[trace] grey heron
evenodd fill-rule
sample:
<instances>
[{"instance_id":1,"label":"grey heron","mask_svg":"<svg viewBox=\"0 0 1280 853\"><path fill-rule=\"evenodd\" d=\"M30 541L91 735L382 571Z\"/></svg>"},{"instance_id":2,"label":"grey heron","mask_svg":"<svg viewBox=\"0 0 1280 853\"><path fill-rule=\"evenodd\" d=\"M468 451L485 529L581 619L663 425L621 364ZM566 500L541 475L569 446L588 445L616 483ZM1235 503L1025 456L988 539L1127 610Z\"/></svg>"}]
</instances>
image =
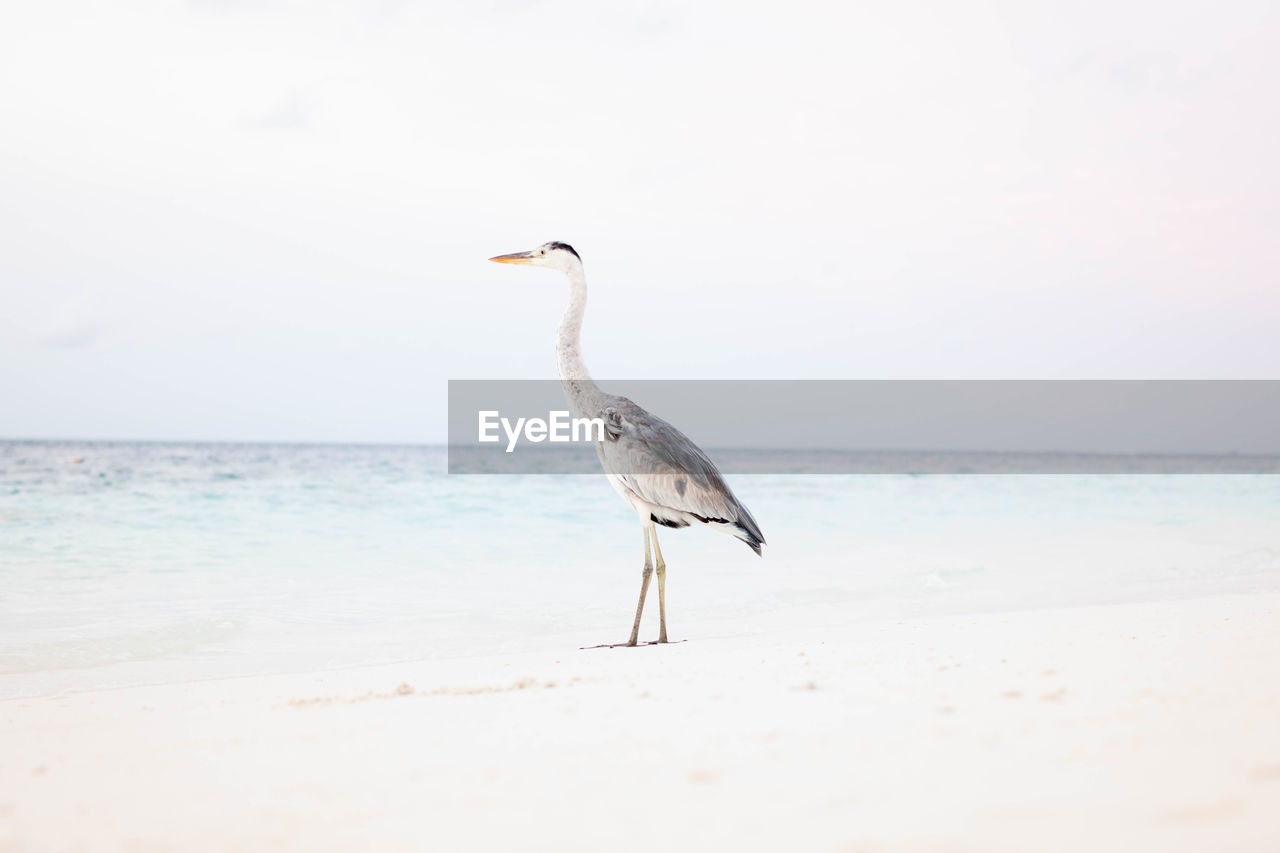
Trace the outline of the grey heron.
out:
<instances>
[{"instance_id":1,"label":"grey heron","mask_svg":"<svg viewBox=\"0 0 1280 853\"><path fill-rule=\"evenodd\" d=\"M569 286L569 303L558 330L557 348L558 368L564 393L574 417L601 418L605 424L605 440L595 442L597 453L610 484L639 516L644 536L644 562L641 588L630 638L625 645L636 646L650 577L657 568L660 622L658 643L668 643L665 609L666 565L657 541L656 525L678 528L700 525L730 533L760 554L765 538L748 509L735 496L710 458L678 429L624 397L603 392L590 377L581 353L580 332L588 293L582 259L570 245L560 242L547 242L535 250L495 256L490 261L550 268L566 274Z\"/></svg>"}]
</instances>

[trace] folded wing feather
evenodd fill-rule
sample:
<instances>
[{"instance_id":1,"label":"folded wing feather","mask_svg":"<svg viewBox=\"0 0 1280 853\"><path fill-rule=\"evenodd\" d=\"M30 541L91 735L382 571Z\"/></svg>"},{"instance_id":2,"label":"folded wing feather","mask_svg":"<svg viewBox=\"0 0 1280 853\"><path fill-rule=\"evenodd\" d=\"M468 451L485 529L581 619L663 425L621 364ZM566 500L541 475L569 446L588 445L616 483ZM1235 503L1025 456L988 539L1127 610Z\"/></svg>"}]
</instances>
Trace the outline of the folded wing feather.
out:
<instances>
[{"instance_id":1,"label":"folded wing feather","mask_svg":"<svg viewBox=\"0 0 1280 853\"><path fill-rule=\"evenodd\" d=\"M596 445L605 470L616 476L643 501L654 506L694 516L698 521L733 525L746 534L746 541L758 550L750 540L763 543L764 537L750 512L738 501L714 464L701 449L675 427L624 397L613 397L601 414L606 426L606 440Z\"/></svg>"}]
</instances>

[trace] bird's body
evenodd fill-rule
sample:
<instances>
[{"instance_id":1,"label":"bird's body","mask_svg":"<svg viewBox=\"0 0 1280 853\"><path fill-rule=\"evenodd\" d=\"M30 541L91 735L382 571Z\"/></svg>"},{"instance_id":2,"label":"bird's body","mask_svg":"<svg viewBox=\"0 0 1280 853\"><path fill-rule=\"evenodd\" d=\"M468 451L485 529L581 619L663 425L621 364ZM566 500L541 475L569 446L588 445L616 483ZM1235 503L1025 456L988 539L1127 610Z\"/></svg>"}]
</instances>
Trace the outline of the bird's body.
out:
<instances>
[{"instance_id":1,"label":"bird's body","mask_svg":"<svg viewBox=\"0 0 1280 853\"><path fill-rule=\"evenodd\" d=\"M568 244L552 242L532 251L494 257L497 262L543 266L564 271L570 284L569 303L557 334L558 369L566 398L574 417L601 418L605 424L605 439L596 442L597 452L610 484L638 514L644 530L645 560L640 597L630 640L626 645L635 646L653 564L650 553L650 541L656 554L661 616L659 642L667 642L665 611L665 563L658 548L656 524L679 529L693 525L706 526L734 535L759 554L765 538L750 512L734 495L711 459L678 429L628 399L603 392L590 377L581 354L580 333L586 302L586 281L580 257Z\"/></svg>"},{"instance_id":2,"label":"bird's body","mask_svg":"<svg viewBox=\"0 0 1280 853\"><path fill-rule=\"evenodd\" d=\"M670 424L648 412L625 397L613 397L601 412L606 424L606 440L597 444L597 450L610 483L643 519L672 528L704 525L732 534L760 554L764 538L753 517L731 491L713 462L690 440Z\"/></svg>"}]
</instances>

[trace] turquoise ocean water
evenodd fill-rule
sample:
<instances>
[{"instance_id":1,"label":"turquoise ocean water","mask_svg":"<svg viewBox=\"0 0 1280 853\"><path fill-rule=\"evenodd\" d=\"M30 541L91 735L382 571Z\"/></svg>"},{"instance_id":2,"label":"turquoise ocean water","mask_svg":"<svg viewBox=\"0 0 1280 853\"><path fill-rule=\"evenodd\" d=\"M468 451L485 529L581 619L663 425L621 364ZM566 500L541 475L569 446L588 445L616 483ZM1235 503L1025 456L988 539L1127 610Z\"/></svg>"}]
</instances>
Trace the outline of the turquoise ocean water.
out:
<instances>
[{"instance_id":1,"label":"turquoise ocean water","mask_svg":"<svg viewBox=\"0 0 1280 853\"><path fill-rule=\"evenodd\" d=\"M0 449L0 698L247 674L311 670L438 656L470 656L536 648L556 649L626 639L638 590L643 540L636 520L599 475L449 476L443 447L342 446L6 441ZM703 530L663 532L672 634L682 639L766 632L803 620L834 631L849 620L1136 601L1280 589L1280 475L1101 475L744 475L729 478L737 494L753 511L769 540L762 560L731 538Z\"/></svg>"}]
</instances>

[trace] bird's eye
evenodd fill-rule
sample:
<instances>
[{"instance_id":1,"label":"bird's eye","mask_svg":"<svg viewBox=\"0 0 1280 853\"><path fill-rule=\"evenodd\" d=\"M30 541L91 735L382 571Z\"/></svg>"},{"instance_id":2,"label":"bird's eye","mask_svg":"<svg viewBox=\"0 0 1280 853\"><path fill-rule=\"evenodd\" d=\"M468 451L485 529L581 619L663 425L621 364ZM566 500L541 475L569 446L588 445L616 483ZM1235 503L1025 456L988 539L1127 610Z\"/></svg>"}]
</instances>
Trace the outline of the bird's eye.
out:
<instances>
[{"instance_id":1,"label":"bird's eye","mask_svg":"<svg viewBox=\"0 0 1280 853\"><path fill-rule=\"evenodd\" d=\"M540 249L538 253L540 255L546 255L546 250L544 249Z\"/></svg>"}]
</instances>

